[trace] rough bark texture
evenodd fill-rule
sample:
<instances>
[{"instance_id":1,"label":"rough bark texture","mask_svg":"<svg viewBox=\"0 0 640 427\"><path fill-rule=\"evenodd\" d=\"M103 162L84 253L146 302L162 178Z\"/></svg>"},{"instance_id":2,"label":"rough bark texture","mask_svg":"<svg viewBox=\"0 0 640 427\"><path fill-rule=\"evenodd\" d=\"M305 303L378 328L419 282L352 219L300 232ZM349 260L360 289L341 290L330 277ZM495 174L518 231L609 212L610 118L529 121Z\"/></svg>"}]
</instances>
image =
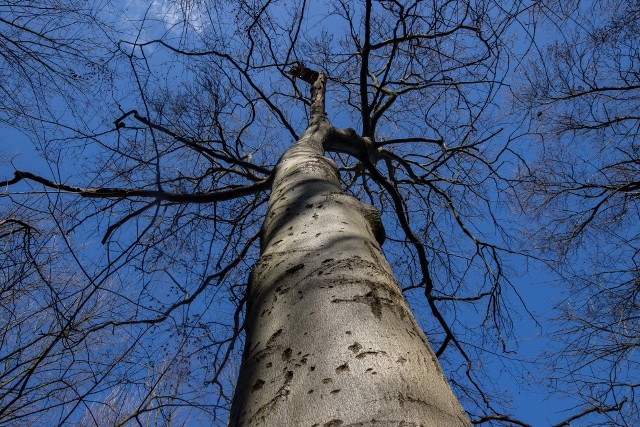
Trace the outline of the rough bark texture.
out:
<instances>
[{"instance_id":1,"label":"rough bark texture","mask_svg":"<svg viewBox=\"0 0 640 427\"><path fill-rule=\"evenodd\" d=\"M341 191L335 163L324 156L324 146L331 146L331 127L316 96L309 127L297 143L284 154L277 165L267 217L263 226L261 258L254 267L247 295L246 346L231 413L230 426L471 426L469 420L453 394L434 354L409 309L380 247L385 235L376 210ZM315 83L321 83L321 74L314 84L315 95L320 96Z\"/></svg>"}]
</instances>

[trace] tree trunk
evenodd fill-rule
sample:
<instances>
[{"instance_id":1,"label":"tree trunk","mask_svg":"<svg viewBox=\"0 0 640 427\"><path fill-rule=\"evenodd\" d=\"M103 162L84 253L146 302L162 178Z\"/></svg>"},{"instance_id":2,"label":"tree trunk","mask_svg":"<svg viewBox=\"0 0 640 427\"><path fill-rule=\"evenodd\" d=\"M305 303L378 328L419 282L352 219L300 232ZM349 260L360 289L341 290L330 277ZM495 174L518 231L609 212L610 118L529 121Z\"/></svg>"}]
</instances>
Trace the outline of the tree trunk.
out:
<instances>
[{"instance_id":1,"label":"tree trunk","mask_svg":"<svg viewBox=\"0 0 640 427\"><path fill-rule=\"evenodd\" d=\"M231 412L230 426L242 426L471 426L470 422L451 390L432 350L411 312L380 248L384 234L379 215L375 208L341 192L336 164L324 156L323 146L329 145L332 132L322 106L320 112L312 110L310 125L298 142L283 155L276 167L269 207L262 232L261 257L254 267L247 292L246 345Z\"/></svg>"}]
</instances>

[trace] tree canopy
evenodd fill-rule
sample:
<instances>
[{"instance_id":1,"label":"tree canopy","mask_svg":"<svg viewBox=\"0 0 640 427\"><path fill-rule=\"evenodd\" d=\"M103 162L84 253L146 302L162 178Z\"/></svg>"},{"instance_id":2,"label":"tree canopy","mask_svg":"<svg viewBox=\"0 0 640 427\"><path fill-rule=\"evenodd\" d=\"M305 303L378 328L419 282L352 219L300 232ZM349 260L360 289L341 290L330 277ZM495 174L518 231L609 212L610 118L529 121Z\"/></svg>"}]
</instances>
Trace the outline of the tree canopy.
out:
<instances>
[{"instance_id":1,"label":"tree canopy","mask_svg":"<svg viewBox=\"0 0 640 427\"><path fill-rule=\"evenodd\" d=\"M247 274L258 257L260 232L276 160L304 132L310 111L308 85L293 75L306 67L327 75L327 113L338 133L360 141L355 145L336 141L327 153L338 165L343 189L380 210L387 236L383 249L462 406L477 425L529 425L512 406L505 385L538 380L553 396L568 395L564 413L548 415L555 425L632 425L637 418L638 268L637 163L640 8L636 2L460 0L327 2L166 0L150 2L48 0L7 2L0 6L0 121L4 129L19 130L32 148L3 150L1 215L0 424L104 425L226 424L242 348ZM567 294L551 293L557 308L552 320L538 313L522 292L523 277L539 269ZM521 322L537 323L549 338L549 356L520 352ZM14 152L34 150L35 161L25 162Z\"/></svg>"}]
</instances>

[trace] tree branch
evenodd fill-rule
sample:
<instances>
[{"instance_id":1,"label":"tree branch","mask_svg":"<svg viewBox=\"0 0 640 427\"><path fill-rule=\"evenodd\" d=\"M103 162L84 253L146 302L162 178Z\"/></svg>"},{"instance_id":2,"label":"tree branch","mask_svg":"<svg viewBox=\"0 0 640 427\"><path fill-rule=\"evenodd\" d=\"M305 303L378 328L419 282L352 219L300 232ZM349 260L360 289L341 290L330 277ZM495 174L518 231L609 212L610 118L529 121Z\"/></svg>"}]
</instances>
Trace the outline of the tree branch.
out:
<instances>
[{"instance_id":1,"label":"tree branch","mask_svg":"<svg viewBox=\"0 0 640 427\"><path fill-rule=\"evenodd\" d=\"M326 75L322 72L315 71L305 67L302 63L290 68L289 73L298 78L311 84L311 108L309 120L309 126L313 126L318 124L327 119L326 115L325 106L326 83L327 79Z\"/></svg>"},{"instance_id":2,"label":"tree branch","mask_svg":"<svg viewBox=\"0 0 640 427\"><path fill-rule=\"evenodd\" d=\"M270 176L265 179L249 185L239 186L223 190L208 192L182 193L168 192L160 190L153 190L99 187L100 188L84 188L56 182L47 179L29 172L23 171L15 171L13 179L0 182L0 186L7 186L12 185L24 179L40 183L46 187L69 193L77 194L83 197L92 198L118 198L123 199L135 197L157 199L155 200L183 203L209 203L229 200L253 194L270 189L272 177Z\"/></svg>"},{"instance_id":3,"label":"tree branch","mask_svg":"<svg viewBox=\"0 0 640 427\"><path fill-rule=\"evenodd\" d=\"M623 398L618 404L613 406L607 407L597 407L589 408L568 418L564 420L559 423L553 425L550 427L562 427L566 426L571 425L571 422L576 420L582 417L595 412L601 414L609 412L613 412L620 411L623 406L627 401L627 398Z\"/></svg>"}]
</instances>

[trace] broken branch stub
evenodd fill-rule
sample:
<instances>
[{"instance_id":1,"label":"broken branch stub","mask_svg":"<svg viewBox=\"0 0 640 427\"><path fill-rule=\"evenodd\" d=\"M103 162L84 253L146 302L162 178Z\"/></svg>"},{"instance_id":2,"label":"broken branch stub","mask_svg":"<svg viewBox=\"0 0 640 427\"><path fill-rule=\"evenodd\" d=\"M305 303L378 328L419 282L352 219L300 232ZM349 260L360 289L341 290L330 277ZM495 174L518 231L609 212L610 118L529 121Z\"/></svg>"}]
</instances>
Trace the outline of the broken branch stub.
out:
<instances>
[{"instance_id":1,"label":"broken branch stub","mask_svg":"<svg viewBox=\"0 0 640 427\"><path fill-rule=\"evenodd\" d=\"M316 81L320 74L319 72L310 69L306 67L302 64L298 64L289 69L289 73L295 77L305 81L312 84Z\"/></svg>"}]
</instances>

